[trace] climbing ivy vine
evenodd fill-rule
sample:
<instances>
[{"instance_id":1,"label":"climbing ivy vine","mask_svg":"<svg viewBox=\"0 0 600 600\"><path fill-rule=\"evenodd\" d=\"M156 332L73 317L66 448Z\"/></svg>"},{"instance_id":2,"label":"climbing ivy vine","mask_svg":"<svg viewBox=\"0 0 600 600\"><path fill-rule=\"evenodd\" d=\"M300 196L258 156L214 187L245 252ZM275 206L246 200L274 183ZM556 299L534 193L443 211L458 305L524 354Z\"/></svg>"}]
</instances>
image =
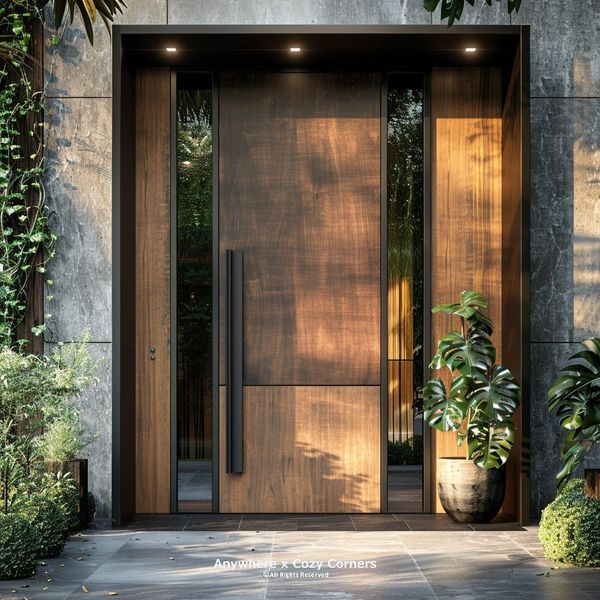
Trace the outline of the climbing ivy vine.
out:
<instances>
[{"instance_id":1,"label":"climbing ivy vine","mask_svg":"<svg viewBox=\"0 0 600 600\"><path fill-rule=\"evenodd\" d=\"M44 16L52 15L55 33L50 37L50 43L56 45L61 41L58 29L72 22L77 12L81 16L89 41L93 44L93 25L99 15L108 29L117 13L122 13L125 3L121 0L1 0L0 5L0 347L24 346L26 340L18 339L17 330L27 314L29 289L36 272L44 277L47 262L54 256L56 236L50 229L43 181L45 136L43 124L44 90L36 88L33 77L34 70L41 67L31 55L32 32L36 25L44 21ZM31 328L34 335L42 335L45 326L41 324ZM46 286L53 282L46 278Z\"/></svg>"},{"instance_id":2,"label":"climbing ivy vine","mask_svg":"<svg viewBox=\"0 0 600 600\"><path fill-rule=\"evenodd\" d=\"M43 183L44 139L42 117L44 106L44 90L35 89L32 80L35 63L30 54L32 25L42 17L37 3L25 0L10 0L0 5L0 347L22 345L25 341L16 339L17 326L24 320L27 308L27 290L34 273L44 273L46 263L53 257L56 237L50 230ZM39 335L43 332L43 324L33 328L33 333Z\"/></svg>"}]
</instances>

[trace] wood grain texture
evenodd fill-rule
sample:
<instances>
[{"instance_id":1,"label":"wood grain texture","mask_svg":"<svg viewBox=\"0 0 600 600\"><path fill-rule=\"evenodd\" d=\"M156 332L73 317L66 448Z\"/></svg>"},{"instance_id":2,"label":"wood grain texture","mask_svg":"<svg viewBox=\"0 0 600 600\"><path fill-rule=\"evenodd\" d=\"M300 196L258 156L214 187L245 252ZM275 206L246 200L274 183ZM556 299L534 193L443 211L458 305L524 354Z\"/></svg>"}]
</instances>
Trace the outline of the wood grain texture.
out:
<instances>
[{"instance_id":1,"label":"wood grain texture","mask_svg":"<svg viewBox=\"0 0 600 600\"><path fill-rule=\"evenodd\" d=\"M376 386L345 387L331 386L253 386L244 388L244 474L225 474L224 460L220 463L220 512L264 512L268 513L291 512L378 512L380 508L380 388ZM221 456L225 451L225 424L221 421ZM222 385L220 394L221 414L225 411L225 393Z\"/></svg>"},{"instance_id":2,"label":"wood grain texture","mask_svg":"<svg viewBox=\"0 0 600 600\"><path fill-rule=\"evenodd\" d=\"M170 510L170 265L170 71L163 68L141 68L136 74L136 232L136 305L137 311L136 346L136 513L164 513ZM156 348L156 360L150 360L149 347Z\"/></svg>"},{"instance_id":3,"label":"wood grain texture","mask_svg":"<svg viewBox=\"0 0 600 600\"><path fill-rule=\"evenodd\" d=\"M485 295L489 303L488 314L495 324L494 340L498 350L498 360L502 360L503 321L502 316L502 157L501 69L486 67L465 67L461 68L433 68L431 79L432 151L431 305L456 301L463 290L477 290ZM436 490L435 457L463 455L464 450L456 446L456 434L433 432L431 460L433 511L443 512ZM457 326L448 315L438 314L432 318L432 349L444 333Z\"/></svg>"},{"instance_id":4,"label":"wood grain texture","mask_svg":"<svg viewBox=\"0 0 600 600\"><path fill-rule=\"evenodd\" d=\"M224 73L220 79L220 154L219 161L221 290L224 290L224 249L238 249L244 251L244 373L246 385L338 384L347 385L361 384L378 385L380 381L380 122L379 75L367 73ZM221 378L224 373L221 355Z\"/></svg>"},{"instance_id":5,"label":"wood grain texture","mask_svg":"<svg viewBox=\"0 0 600 600\"><path fill-rule=\"evenodd\" d=\"M522 354L523 332L522 295L521 281L522 273L522 192L522 117L520 54L517 53L503 109L502 120L502 320L505 325L502 330L502 350L503 362L511 371L518 381L522 383ZM507 465L507 491L502 509L503 513L510 514L521 520L522 516L529 514L528 496L529 498L528 463L523 464L522 447L529 447L529 439L523 439L522 408L515 413L514 422L517 433L514 447ZM528 396L524 394L522 402L528 402Z\"/></svg>"},{"instance_id":6,"label":"wood grain texture","mask_svg":"<svg viewBox=\"0 0 600 600\"><path fill-rule=\"evenodd\" d=\"M414 390L414 367L412 361L402 360L388 360L388 441L404 442L414 436L413 412Z\"/></svg>"},{"instance_id":7,"label":"wood grain texture","mask_svg":"<svg viewBox=\"0 0 600 600\"><path fill-rule=\"evenodd\" d=\"M411 277L394 277L388 279L387 307L388 347L388 440L404 442L413 436L413 411L414 389L413 342L414 334L412 288Z\"/></svg>"}]
</instances>

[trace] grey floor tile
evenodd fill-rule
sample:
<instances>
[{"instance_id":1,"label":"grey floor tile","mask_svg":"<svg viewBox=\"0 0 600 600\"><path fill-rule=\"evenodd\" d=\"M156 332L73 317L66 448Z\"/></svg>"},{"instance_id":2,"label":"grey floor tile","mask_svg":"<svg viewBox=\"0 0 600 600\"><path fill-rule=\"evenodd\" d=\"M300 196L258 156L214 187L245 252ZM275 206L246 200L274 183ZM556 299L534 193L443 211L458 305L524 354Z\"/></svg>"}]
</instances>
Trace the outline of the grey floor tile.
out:
<instances>
[{"instance_id":1,"label":"grey floor tile","mask_svg":"<svg viewBox=\"0 0 600 600\"><path fill-rule=\"evenodd\" d=\"M408 598L412 600L503 600L507 598L534 600L600 600L600 569L555 568L538 554L540 546L536 526L521 530L468 530L374 531L311 530L243 531L175 531L95 530L72 537L62 555L39 567L36 579L0 583L0 599L25 597L29 599L103 598L113 591L119 598L153 600L289 598L374 599ZM360 527L360 521L384 523L390 515L351 515L355 526ZM280 515L263 515L263 523L279 526ZM314 517L295 515L287 523L315 521ZM336 521L343 525L349 515L338 515ZM243 561L234 568L224 561ZM412 519L423 524L428 520L423 516ZM443 519L435 518L434 523L443 524ZM316 521L322 523L324 516L320 514Z\"/></svg>"}]
</instances>

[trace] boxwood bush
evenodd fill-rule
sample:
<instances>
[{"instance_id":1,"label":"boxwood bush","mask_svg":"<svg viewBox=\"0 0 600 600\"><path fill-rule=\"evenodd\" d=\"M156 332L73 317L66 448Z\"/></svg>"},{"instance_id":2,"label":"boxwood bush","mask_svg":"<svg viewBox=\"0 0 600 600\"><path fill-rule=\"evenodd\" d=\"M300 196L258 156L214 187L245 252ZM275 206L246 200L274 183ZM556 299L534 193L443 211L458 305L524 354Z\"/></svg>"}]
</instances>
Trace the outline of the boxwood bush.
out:
<instances>
[{"instance_id":1,"label":"boxwood bush","mask_svg":"<svg viewBox=\"0 0 600 600\"><path fill-rule=\"evenodd\" d=\"M36 531L40 557L53 557L59 554L65 546L66 539L69 533L69 519L63 507L55 500L39 494L35 494L21 501L17 506L17 512L30 523Z\"/></svg>"},{"instance_id":2,"label":"boxwood bush","mask_svg":"<svg viewBox=\"0 0 600 600\"><path fill-rule=\"evenodd\" d=\"M567 564L584 567L600 567L600 501L586 496L584 492L584 480L576 479L569 482L555 500L548 505L542 513L539 533L546 558L555 561Z\"/></svg>"},{"instance_id":3,"label":"boxwood bush","mask_svg":"<svg viewBox=\"0 0 600 600\"><path fill-rule=\"evenodd\" d=\"M36 531L23 517L15 513L0 514L0 579L10 579L31 577L35 572L36 561L39 548Z\"/></svg>"},{"instance_id":4,"label":"boxwood bush","mask_svg":"<svg viewBox=\"0 0 600 600\"><path fill-rule=\"evenodd\" d=\"M79 512L79 490L70 474L60 472L56 474L47 474L45 482L46 484L42 492L44 496L56 502L63 510L67 517L67 524L68 532L72 533L81 529L82 525Z\"/></svg>"}]
</instances>

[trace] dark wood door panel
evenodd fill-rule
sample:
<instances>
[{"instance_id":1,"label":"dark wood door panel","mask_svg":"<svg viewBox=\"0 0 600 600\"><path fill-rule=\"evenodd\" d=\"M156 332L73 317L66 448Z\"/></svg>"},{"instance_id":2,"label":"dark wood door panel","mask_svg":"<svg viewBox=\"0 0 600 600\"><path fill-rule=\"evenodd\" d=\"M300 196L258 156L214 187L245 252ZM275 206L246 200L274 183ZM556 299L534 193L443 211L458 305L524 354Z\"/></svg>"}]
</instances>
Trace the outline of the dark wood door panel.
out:
<instances>
[{"instance_id":1,"label":"dark wood door panel","mask_svg":"<svg viewBox=\"0 0 600 600\"><path fill-rule=\"evenodd\" d=\"M254 386L244 388L243 444L244 460L244 474L226 474L223 460L220 469L220 512L380 512L380 386L287 386ZM220 430L220 454L225 456L226 424L222 419ZM225 389L221 386L221 415L225 410Z\"/></svg>"},{"instance_id":2,"label":"dark wood door panel","mask_svg":"<svg viewBox=\"0 0 600 600\"><path fill-rule=\"evenodd\" d=\"M244 253L244 381L248 385L335 384L379 385L380 377L380 86L377 74L271 73L228 73L220 79L219 167L220 265L224 265L224 249L241 249ZM221 267L221 312L223 316L224 273Z\"/></svg>"},{"instance_id":3,"label":"dark wood door panel","mask_svg":"<svg viewBox=\"0 0 600 600\"><path fill-rule=\"evenodd\" d=\"M166 513L170 509L170 258L170 70L165 68L141 68L136 75L136 226L135 230L136 264L136 426L135 434L136 442L136 495L135 510L139 513ZM150 348L154 348L155 360L150 360Z\"/></svg>"}]
</instances>

